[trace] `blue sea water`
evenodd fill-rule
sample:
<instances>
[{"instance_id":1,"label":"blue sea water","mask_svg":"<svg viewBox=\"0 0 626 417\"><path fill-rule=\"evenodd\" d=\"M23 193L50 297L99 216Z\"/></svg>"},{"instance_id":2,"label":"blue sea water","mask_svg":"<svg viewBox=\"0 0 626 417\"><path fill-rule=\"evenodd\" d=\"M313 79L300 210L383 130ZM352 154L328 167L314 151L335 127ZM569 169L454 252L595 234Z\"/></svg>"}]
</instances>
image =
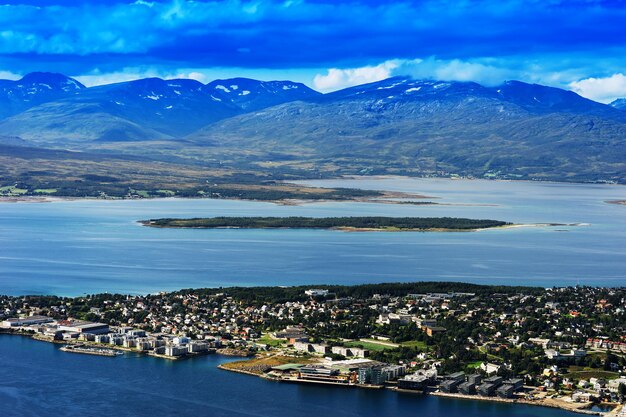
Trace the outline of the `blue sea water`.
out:
<instances>
[{"instance_id":1,"label":"blue sea water","mask_svg":"<svg viewBox=\"0 0 626 417\"><path fill-rule=\"evenodd\" d=\"M318 416L353 417L407 416L456 417L575 417L575 414L559 410L533 406L440 398L415 394L402 394L389 391L290 384L266 381L255 377L219 370L215 366L226 361L224 357L213 355L174 362L131 354L113 358L67 353L59 350L59 346L18 336L0 335L0 415L4 417L108 416L129 417L143 416L278 417L307 417Z\"/></svg>"},{"instance_id":2,"label":"blue sea water","mask_svg":"<svg viewBox=\"0 0 626 417\"><path fill-rule=\"evenodd\" d=\"M626 284L626 205L606 204L607 200L626 199L626 186L605 185L391 178L387 179L367 179L313 181L309 184L404 191L428 195L441 206L396 205L350 202L323 202L298 206L284 206L261 202L170 199L122 201L83 200L46 203L0 203L0 294L40 293L66 295L102 292L145 293L183 288L243 285L289 285L327 283L349 284L378 282L427 280L546 286L583 284L617 286ZM520 223L584 223L589 225L574 227L541 227L483 231L472 233L396 233L307 230L223 230L158 229L139 226L137 220L164 217L206 217L219 215L248 216L353 216L370 215L393 216L443 216L496 219Z\"/></svg>"}]
</instances>

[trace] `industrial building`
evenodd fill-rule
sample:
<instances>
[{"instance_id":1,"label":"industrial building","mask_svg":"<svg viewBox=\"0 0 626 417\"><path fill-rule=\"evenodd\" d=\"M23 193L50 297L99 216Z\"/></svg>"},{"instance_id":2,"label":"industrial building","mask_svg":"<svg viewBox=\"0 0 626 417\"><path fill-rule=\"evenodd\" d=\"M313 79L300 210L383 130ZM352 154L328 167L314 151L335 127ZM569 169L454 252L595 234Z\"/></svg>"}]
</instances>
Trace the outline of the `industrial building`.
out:
<instances>
[{"instance_id":1,"label":"industrial building","mask_svg":"<svg viewBox=\"0 0 626 417\"><path fill-rule=\"evenodd\" d=\"M70 332L80 333L103 334L109 333L109 325L102 323L96 323L87 321L79 320L64 320L58 322L59 330Z\"/></svg>"},{"instance_id":2,"label":"industrial building","mask_svg":"<svg viewBox=\"0 0 626 417\"><path fill-rule=\"evenodd\" d=\"M424 390L427 386L432 385L435 383L437 375L437 369L428 369L424 370L422 369L413 374L405 376L404 378L398 380L398 388L402 389L413 390Z\"/></svg>"},{"instance_id":3,"label":"industrial building","mask_svg":"<svg viewBox=\"0 0 626 417\"><path fill-rule=\"evenodd\" d=\"M492 377L485 379L483 383L477 387L477 391L479 395L484 396L491 396L495 394L496 390L502 383L503 379L497 376L492 376Z\"/></svg>"},{"instance_id":4,"label":"industrial building","mask_svg":"<svg viewBox=\"0 0 626 417\"><path fill-rule=\"evenodd\" d=\"M45 316L38 315L34 315L29 317L23 318L10 318L6 320L2 321L1 326L3 328L10 328L34 325L48 323L53 321L53 319L49 317Z\"/></svg>"},{"instance_id":5,"label":"industrial building","mask_svg":"<svg viewBox=\"0 0 626 417\"><path fill-rule=\"evenodd\" d=\"M301 379L322 382L327 382L341 384L348 384L350 381L349 375L341 375L338 369L328 367L321 365L308 365L300 368L298 377Z\"/></svg>"}]
</instances>

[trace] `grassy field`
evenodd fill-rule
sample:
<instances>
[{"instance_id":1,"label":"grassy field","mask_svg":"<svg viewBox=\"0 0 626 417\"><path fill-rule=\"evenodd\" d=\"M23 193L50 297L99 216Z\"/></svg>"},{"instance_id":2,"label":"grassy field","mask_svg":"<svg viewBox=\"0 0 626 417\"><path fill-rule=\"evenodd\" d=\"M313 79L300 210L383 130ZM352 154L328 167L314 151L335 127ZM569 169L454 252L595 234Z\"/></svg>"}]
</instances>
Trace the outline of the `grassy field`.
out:
<instances>
[{"instance_id":1,"label":"grassy field","mask_svg":"<svg viewBox=\"0 0 626 417\"><path fill-rule=\"evenodd\" d=\"M286 342L283 340L275 339L270 336L266 334L267 335L263 335L260 339L256 340L257 343L264 344L272 347L276 347L283 346Z\"/></svg>"},{"instance_id":2,"label":"grassy field","mask_svg":"<svg viewBox=\"0 0 626 417\"><path fill-rule=\"evenodd\" d=\"M374 342L370 341L352 341L344 343L345 346L350 347L362 347L369 350L374 351L381 351L395 349L398 347L396 346L392 346Z\"/></svg>"},{"instance_id":3,"label":"grassy field","mask_svg":"<svg viewBox=\"0 0 626 417\"><path fill-rule=\"evenodd\" d=\"M565 376L572 379L576 379L581 380L581 379L598 378L603 378L608 380L617 378L619 375L618 373L609 371L605 371L600 369L587 368L575 366L568 367L568 372Z\"/></svg>"},{"instance_id":4,"label":"grassy field","mask_svg":"<svg viewBox=\"0 0 626 417\"><path fill-rule=\"evenodd\" d=\"M467 367L471 369L476 369L480 367L480 365L484 362L480 361L474 361L476 362L471 362L467 364Z\"/></svg>"},{"instance_id":5,"label":"grassy field","mask_svg":"<svg viewBox=\"0 0 626 417\"><path fill-rule=\"evenodd\" d=\"M417 348L424 351L428 350L428 349L425 342L421 341L408 341L400 343L400 345L406 347Z\"/></svg>"},{"instance_id":6,"label":"grassy field","mask_svg":"<svg viewBox=\"0 0 626 417\"><path fill-rule=\"evenodd\" d=\"M16 186L3 186L5 187L0 187L0 195L13 196L18 196L26 194L28 190L24 189L17 188Z\"/></svg>"}]
</instances>

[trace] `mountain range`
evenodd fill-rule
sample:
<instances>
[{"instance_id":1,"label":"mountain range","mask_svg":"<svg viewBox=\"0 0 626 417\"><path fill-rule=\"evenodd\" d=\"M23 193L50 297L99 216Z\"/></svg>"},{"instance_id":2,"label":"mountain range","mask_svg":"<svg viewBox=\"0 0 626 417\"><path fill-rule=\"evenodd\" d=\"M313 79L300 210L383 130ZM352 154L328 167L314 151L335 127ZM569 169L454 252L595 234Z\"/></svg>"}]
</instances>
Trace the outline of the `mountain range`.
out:
<instances>
[{"instance_id":1,"label":"mountain range","mask_svg":"<svg viewBox=\"0 0 626 417\"><path fill-rule=\"evenodd\" d=\"M449 82L396 77L325 94L318 93L303 84L289 81L262 81L240 78L213 81L207 84L187 79L166 80L151 78L87 88L74 79L59 74L32 73L17 81L0 80L0 143L29 147L140 155L162 161L199 165L217 163L251 171L288 172L301 177L361 173L427 175L455 174L505 178L626 182L626 100L622 99L607 105L588 100L573 92L546 86L510 81L494 88L471 82Z\"/></svg>"}]
</instances>

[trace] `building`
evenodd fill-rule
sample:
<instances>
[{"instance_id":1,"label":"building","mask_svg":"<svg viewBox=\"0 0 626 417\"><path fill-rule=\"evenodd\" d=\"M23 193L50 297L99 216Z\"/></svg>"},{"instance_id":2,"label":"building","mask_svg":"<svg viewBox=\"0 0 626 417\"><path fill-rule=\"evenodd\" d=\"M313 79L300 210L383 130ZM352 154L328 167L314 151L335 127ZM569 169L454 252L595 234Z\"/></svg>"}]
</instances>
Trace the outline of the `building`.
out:
<instances>
[{"instance_id":1,"label":"building","mask_svg":"<svg viewBox=\"0 0 626 417\"><path fill-rule=\"evenodd\" d=\"M467 377L467 381L473 384L480 384L482 380L482 375L480 374L472 374Z\"/></svg>"},{"instance_id":2,"label":"building","mask_svg":"<svg viewBox=\"0 0 626 417\"><path fill-rule=\"evenodd\" d=\"M476 383L471 382L467 381L458 385L457 390L461 393L467 395L472 395L476 393Z\"/></svg>"},{"instance_id":3,"label":"building","mask_svg":"<svg viewBox=\"0 0 626 417\"><path fill-rule=\"evenodd\" d=\"M503 381L503 385L509 385L513 387L514 391L518 391L518 390L522 389L524 383L523 379L517 378L512 378L514 379L510 379Z\"/></svg>"},{"instance_id":4,"label":"building","mask_svg":"<svg viewBox=\"0 0 626 417\"><path fill-rule=\"evenodd\" d=\"M188 349L186 345L168 345L166 346L165 347L164 354L167 356L181 356L185 355L188 351Z\"/></svg>"},{"instance_id":5,"label":"building","mask_svg":"<svg viewBox=\"0 0 626 417\"><path fill-rule=\"evenodd\" d=\"M465 382L465 376L464 372L458 372L444 376L444 381L440 385L440 390L443 392L452 393L457 392L459 385Z\"/></svg>"},{"instance_id":6,"label":"building","mask_svg":"<svg viewBox=\"0 0 626 417\"><path fill-rule=\"evenodd\" d=\"M136 347L136 339L132 337L124 337L122 346L126 348L132 348Z\"/></svg>"},{"instance_id":7,"label":"building","mask_svg":"<svg viewBox=\"0 0 626 417\"><path fill-rule=\"evenodd\" d=\"M497 388L498 387L494 384L484 383L477 387L477 393L481 396L492 396L495 392Z\"/></svg>"},{"instance_id":8,"label":"building","mask_svg":"<svg viewBox=\"0 0 626 417\"><path fill-rule=\"evenodd\" d=\"M152 349L153 347L151 343L149 341L141 339L136 340L136 344L135 348L139 351L147 351Z\"/></svg>"},{"instance_id":9,"label":"building","mask_svg":"<svg viewBox=\"0 0 626 417\"><path fill-rule=\"evenodd\" d=\"M461 381L453 380L444 380L440 385L440 390L443 392L450 393L456 393L459 386L462 382Z\"/></svg>"},{"instance_id":10,"label":"building","mask_svg":"<svg viewBox=\"0 0 626 417\"><path fill-rule=\"evenodd\" d=\"M369 356L369 352L368 350L356 347L333 346L330 351L334 354L341 355L347 357L365 358Z\"/></svg>"},{"instance_id":11,"label":"building","mask_svg":"<svg viewBox=\"0 0 626 417\"><path fill-rule=\"evenodd\" d=\"M298 341L293 344L294 349L301 352L309 352L314 353L327 354L331 353L331 347L327 345L321 344L314 344L306 342L298 342Z\"/></svg>"},{"instance_id":12,"label":"building","mask_svg":"<svg viewBox=\"0 0 626 417\"><path fill-rule=\"evenodd\" d=\"M509 398L513 397L514 389L513 385L505 384L496 389L496 393L498 397L503 398Z\"/></svg>"},{"instance_id":13,"label":"building","mask_svg":"<svg viewBox=\"0 0 626 417\"><path fill-rule=\"evenodd\" d=\"M18 327L36 325L40 324L49 323L53 321L53 319L49 317L45 316L37 315L24 318L10 318L6 320L2 321L1 326L3 328L14 328Z\"/></svg>"},{"instance_id":14,"label":"building","mask_svg":"<svg viewBox=\"0 0 626 417\"><path fill-rule=\"evenodd\" d=\"M358 383L363 384L382 385L386 380L386 374L383 370L383 366L373 366L369 367L362 367L358 369Z\"/></svg>"},{"instance_id":15,"label":"building","mask_svg":"<svg viewBox=\"0 0 626 417\"><path fill-rule=\"evenodd\" d=\"M626 377L621 377L616 379L608 381L607 385L608 391L614 393L618 393L620 384L624 384L626 387Z\"/></svg>"},{"instance_id":16,"label":"building","mask_svg":"<svg viewBox=\"0 0 626 417\"><path fill-rule=\"evenodd\" d=\"M87 321L79 320L64 320L58 322L59 326L59 330L62 330L70 332L83 333L100 334L104 334L109 333L109 325L102 323L96 323Z\"/></svg>"},{"instance_id":17,"label":"building","mask_svg":"<svg viewBox=\"0 0 626 417\"><path fill-rule=\"evenodd\" d=\"M495 392L498 387L502 384L503 378L496 376L491 376L493 377L486 378L481 385L478 386L477 389L478 394L482 396L492 396Z\"/></svg>"},{"instance_id":18,"label":"building","mask_svg":"<svg viewBox=\"0 0 626 417\"><path fill-rule=\"evenodd\" d=\"M320 365L309 365L299 368L298 378L305 380L343 384L347 384L351 381L349 375L341 375L338 369L333 368Z\"/></svg>"},{"instance_id":19,"label":"building","mask_svg":"<svg viewBox=\"0 0 626 417\"><path fill-rule=\"evenodd\" d=\"M452 374L446 375L444 377L445 380L451 380L455 381L464 382L465 380L465 373L463 372L457 372Z\"/></svg>"},{"instance_id":20,"label":"building","mask_svg":"<svg viewBox=\"0 0 626 417\"><path fill-rule=\"evenodd\" d=\"M446 331L447 330L443 327L437 326L425 326L425 331L428 336L431 337L438 333L442 333Z\"/></svg>"},{"instance_id":21,"label":"building","mask_svg":"<svg viewBox=\"0 0 626 417\"><path fill-rule=\"evenodd\" d=\"M329 293L329 291L328 290L320 289L310 289L305 291L305 295L307 295L313 297L324 297L328 295Z\"/></svg>"},{"instance_id":22,"label":"building","mask_svg":"<svg viewBox=\"0 0 626 417\"><path fill-rule=\"evenodd\" d=\"M437 370L433 368L427 370L422 369L413 374L404 377L398 380L398 389L417 390L424 390L427 386L432 385L435 383L437 376Z\"/></svg>"},{"instance_id":23,"label":"building","mask_svg":"<svg viewBox=\"0 0 626 417\"><path fill-rule=\"evenodd\" d=\"M490 363L486 363L482 362L480 366L480 369L484 371L487 375L495 374L500 370L501 366L501 365L494 364Z\"/></svg>"},{"instance_id":24,"label":"building","mask_svg":"<svg viewBox=\"0 0 626 417\"><path fill-rule=\"evenodd\" d=\"M308 342L308 335L305 330L299 327L292 327L276 333L274 335L275 338L280 339L286 339L292 344L299 341L302 342Z\"/></svg>"},{"instance_id":25,"label":"building","mask_svg":"<svg viewBox=\"0 0 626 417\"><path fill-rule=\"evenodd\" d=\"M187 345L188 347L188 352L191 353L198 353L207 352L208 350L208 344L203 342L192 342Z\"/></svg>"},{"instance_id":26,"label":"building","mask_svg":"<svg viewBox=\"0 0 626 417\"><path fill-rule=\"evenodd\" d=\"M402 376L406 373L406 365L387 365L382 368L382 371L385 375L385 379L388 380L395 380Z\"/></svg>"}]
</instances>

